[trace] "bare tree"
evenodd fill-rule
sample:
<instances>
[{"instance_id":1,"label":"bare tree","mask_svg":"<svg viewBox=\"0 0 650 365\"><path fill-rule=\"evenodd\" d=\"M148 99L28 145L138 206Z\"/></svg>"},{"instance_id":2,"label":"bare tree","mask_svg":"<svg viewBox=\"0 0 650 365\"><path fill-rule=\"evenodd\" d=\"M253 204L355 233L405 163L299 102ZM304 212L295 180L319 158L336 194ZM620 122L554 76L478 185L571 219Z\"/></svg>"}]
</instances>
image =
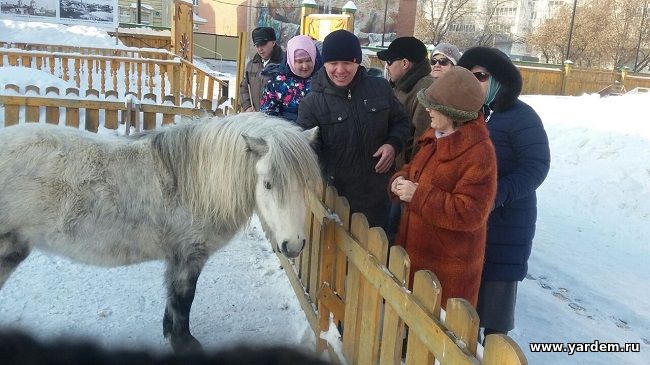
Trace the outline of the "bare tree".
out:
<instances>
[{"instance_id":1,"label":"bare tree","mask_svg":"<svg viewBox=\"0 0 650 365\"><path fill-rule=\"evenodd\" d=\"M489 0L484 3L484 8L476 15L481 18L479 25L479 29L475 37L475 44L480 45L495 46L497 42L497 36L502 34L505 38L510 36L509 26L511 25L505 17L498 14L499 9L503 9L510 5L516 7L517 3L513 0Z\"/></svg>"},{"instance_id":2,"label":"bare tree","mask_svg":"<svg viewBox=\"0 0 650 365\"><path fill-rule=\"evenodd\" d=\"M473 13L472 0L426 0L421 3L421 12L422 16L417 20L416 36L426 42L436 44L446 39L446 35L454 24L458 24L459 20L468 15Z\"/></svg>"}]
</instances>

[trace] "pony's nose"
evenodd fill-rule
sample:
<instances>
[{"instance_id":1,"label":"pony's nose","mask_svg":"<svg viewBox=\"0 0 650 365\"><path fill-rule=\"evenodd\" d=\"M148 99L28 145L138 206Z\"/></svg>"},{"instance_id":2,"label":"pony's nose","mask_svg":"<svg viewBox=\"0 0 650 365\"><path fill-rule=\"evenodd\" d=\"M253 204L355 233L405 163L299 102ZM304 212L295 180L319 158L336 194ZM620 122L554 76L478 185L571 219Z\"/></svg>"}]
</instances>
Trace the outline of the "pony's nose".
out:
<instances>
[{"instance_id":1,"label":"pony's nose","mask_svg":"<svg viewBox=\"0 0 650 365\"><path fill-rule=\"evenodd\" d=\"M280 245L280 249L281 251L286 257L291 258L297 257L300 253L304 247L306 242L305 239L302 239L300 247L296 250L293 250L289 249L289 242L285 239Z\"/></svg>"}]
</instances>

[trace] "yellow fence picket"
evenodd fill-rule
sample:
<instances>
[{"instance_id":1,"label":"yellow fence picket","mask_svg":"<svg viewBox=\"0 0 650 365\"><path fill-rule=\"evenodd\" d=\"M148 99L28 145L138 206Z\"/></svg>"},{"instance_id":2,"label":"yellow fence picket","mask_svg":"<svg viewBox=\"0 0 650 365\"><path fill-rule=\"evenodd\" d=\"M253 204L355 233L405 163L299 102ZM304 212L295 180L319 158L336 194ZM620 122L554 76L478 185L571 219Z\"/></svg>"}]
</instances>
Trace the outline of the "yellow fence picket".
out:
<instances>
[{"instance_id":1,"label":"yellow fence picket","mask_svg":"<svg viewBox=\"0 0 650 365\"><path fill-rule=\"evenodd\" d=\"M460 340L464 342L468 351L474 355L476 355L479 327L479 317L472 305L467 300L460 298L449 298L446 305L445 326Z\"/></svg>"},{"instance_id":2,"label":"yellow fence picket","mask_svg":"<svg viewBox=\"0 0 650 365\"><path fill-rule=\"evenodd\" d=\"M58 106L47 106L46 109L45 122L51 124L58 124L60 115ZM59 96L59 89L56 87L46 87L46 95L52 95Z\"/></svg>"},{"instance_id":3,"label":"yellow fence picket","mask_svg":"<svg viewBox=\"0 0 650 365\"><path fill-rule=\"evenodd\" d=\"M526 358L519 346L510 338L501 334L491 334L486 337L485 343L485 347L483 355L483 365L527 365L528 363Z\"/></svg>"},{"instance_id":4,"label":"yellow fence picket","mask_svg":"<svg viewBox=\"0 0 650 365\"><path fill-rule=\"evenodd\" d=\"M363 290L361 294L363 298L361 305L360 336L358 337L359 347L358 364L377 364L379 358L381 314L383 309L383 299L376 287L369 283L364 283ZM372 227L368 234L368 252L375 257L377 261L385 265L388 257L388 239L383 229L376 227Z\"/></svg>"},{"instance_id":5,"label":"yellow fence picket","mask_svg":"<svg viewBox=\"0 0 650 365\"><path fill-rule=\"evenodd\" d=\"M143 112L143 126L144 130L151 130L156 128L156 114L151 112ZM144 100L145 104L156 104L156 95L152 93L148 93L144 95Z\"/></svg>"},{"instance_id":6,"label":"yellow fence picket","mask_svg":"<svg viewBox=\"0 0 650 365\"><path fill-rule=\"evenodd\" d=\"M85 117L85 129L92 132L96 133L98 131L99 123L99 110L95 108L86 108ZM87 89L86 92L86 98L88 99L97 100L99 96L99 91L94 89Z\"/></svg>"},{"instance_id":7,"label":"yellow fence picket","mask_svg":"<svg viewBox=\"0 0 650 365\"><path fill-rule=\"evenodd\" d=\"M414 297L420 301L424 308L428 310L434 318L440 319L441 297L441 286L435 274L427 270L421 270L416 272L414 276L413 291ZM421 339L414 333L410 331L408 338L407 344L406 363L412 365L431 365L435 359L433 355L427 348Z\"/></svg>"},{"instance_id":8,"label":"yellow fence picket","mask_svg":"<svg viewBox=\"0 0 650 365\"><path fill-rule=\"evenodd\" d=\"M7 126L18 124L19 120L19 105L5 105L4 125ZM19 87L14 84L6 84L4 89L12 94L14 93L17 94L19 93Z\"/></svg>"},{"instance_id":9,"label":"yellow fence picket","mask_svg":"<svg viewBox=\"0 0 650 365\"><path fill-rule=\"evenodd\" d=\"M364 298L361 295L364 289L364 285L365 279L360 273L358 268L351 264L348 268L348 274L346 288L346 297L345 301L346 305L345 314L346 321L343 331L343 350L346 358L356 364L358 357L359 344L357 340L359 338L361 327L361 310ZM355 213L352 215L350 232L355 239L359 242L362 248L367 249L368 245L368 238L369 226L366 217L360 213Z\"/></svg>"},{"instance_id":10,"label":"yellow fence picket","mask_svg":"<svg viewBox=\"0 0 650 365\"><path fill-rule=\"evenodd\" d=\"M336 256L334 289L340 298L345 299L345 282L347 274L347 266L348 266L346 254L342 250L337 250ZM345 197L338 197L336 201L335 212L339 218L343 227L349 232L350 227L350 208L349 203Z\"/></svg>"},{"instance_id":11,"label":"yellow fence picket","mask_svg":"<svg viewBox=\"0 0 650 365\"><path fill-rule=\"evenodd\" d=\"M78 128L79 126L79 109L74 107L66 107L66 126ZM74 97L79 98L79 90L76 88L66 88L66 96L70 97Z\"/></svg>"},{"instance_id":12,"label":"yellow fence picket","mask_svg":"<svg viewBox=\"0 0 650 365\"><path fill-rule=\"evenodd\" d=\"M25 111L25 122L30 123L38 123L40 116L40 107L31 105L32 106L26 106ZM25 91L25 95L36 95L36 96L40 94L40 90L38 86L32 85L27 85Z\"/></svg>"},{"instance_id":13,"label":"yellow fence picket","mask_svg":"<svg viewBox=\"0 0 650 365\"><path fill-rule=\"evenodd\" d=\"M104 127L110 129L116 130L118 127L118 110L105 110L105 118ZM113 90L110 90L105 93L106 100L117 100L118 96L117 92Z\"/></svg>"},{"instance_id":14,"label":"yellow fence picket","mask_svg":"<svg viewBox=\"0 0 650 365\"><path fill-rule=\"evenodd\" d=\"M384 312L382 336L383 338L381 346L380 361L380 365L401 365L401 359L405 326L403 322L389 301L387 301L385 307ZM410 259L404 248L400 246L393 246L390 250L388 268L397 281L407 288L410 272Z\"/></svg>"}]
</instances>

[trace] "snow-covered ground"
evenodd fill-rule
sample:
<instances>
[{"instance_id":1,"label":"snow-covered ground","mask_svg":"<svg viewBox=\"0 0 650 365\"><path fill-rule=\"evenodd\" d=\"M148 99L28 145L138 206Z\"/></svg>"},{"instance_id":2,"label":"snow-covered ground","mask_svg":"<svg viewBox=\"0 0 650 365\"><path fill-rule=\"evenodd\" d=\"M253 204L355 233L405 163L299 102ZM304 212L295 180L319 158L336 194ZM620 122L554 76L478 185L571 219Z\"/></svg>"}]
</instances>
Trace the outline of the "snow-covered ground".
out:
<instances>
[{"instance_id":1,"label":"snow-covered ground","mask_svg":"<svg viewBox=\"0 0 650 365\"><path fill-rule=\"evenodd\" d=\"M552 162L549 176L538 192L538 227L529 267L529 278L520 283L515 328L511 335L523 349L531 364L649 364L650 327L650 186L650 122L646 110L650 102L650 94L627 95L600 99L596 94L577 97L523 96L522 100L532 105L542 117L551 143ZM161 321L164 306L163 265L157 262L112 269L94 268L36 252L22 264L0 292L0 327L20 327L44 339L67 335L91 338L107 346L145 347L157 351L169 351L163 338ZM255 219L250 227L210 260L199 280L191 321L193 334L209 348L229 346L237 342L278 343L300 346L312 346L313 338L290 285ZM641 343L639 353L532 353L528 344L536 342L591 342ZM2 81L10 80L23 87L33 81L25 74L6 75ZM0 42L6 32L0 20Z\"/></svg>"}]
</instances>

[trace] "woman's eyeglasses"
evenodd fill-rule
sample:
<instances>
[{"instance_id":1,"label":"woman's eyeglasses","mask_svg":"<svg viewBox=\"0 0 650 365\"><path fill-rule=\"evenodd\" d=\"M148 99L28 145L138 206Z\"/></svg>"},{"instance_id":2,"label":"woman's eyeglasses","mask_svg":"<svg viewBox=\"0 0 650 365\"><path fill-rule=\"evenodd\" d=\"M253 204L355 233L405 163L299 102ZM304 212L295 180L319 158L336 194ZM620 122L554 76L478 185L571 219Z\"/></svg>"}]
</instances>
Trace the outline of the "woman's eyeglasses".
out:
<instances>
[{"instance_id":1,"label":"woman's eyeglasses","mask_svg":"<svg viewBox=\"0 0 650 365\"><path fill-rule=\"evenodd\" d=\"M485 72L473 72L473 75L477 78L479 82L483 82L487 81L490 75L491 74L489 74Z\"/></svg>"},{"instance_id":2,"label":"woman's eyeglasses","mask_svg":"<svg viewBox=\"0 0 650 365\"><path fill-rule=\"evenodd\" d=\"M450 64L451 62L449 59L445 58L441 58L439 59L431 59L431 60L430 64L433 66L437 64L439 64L442 66L446 66Z\"/></svg>"}]
</instances>

